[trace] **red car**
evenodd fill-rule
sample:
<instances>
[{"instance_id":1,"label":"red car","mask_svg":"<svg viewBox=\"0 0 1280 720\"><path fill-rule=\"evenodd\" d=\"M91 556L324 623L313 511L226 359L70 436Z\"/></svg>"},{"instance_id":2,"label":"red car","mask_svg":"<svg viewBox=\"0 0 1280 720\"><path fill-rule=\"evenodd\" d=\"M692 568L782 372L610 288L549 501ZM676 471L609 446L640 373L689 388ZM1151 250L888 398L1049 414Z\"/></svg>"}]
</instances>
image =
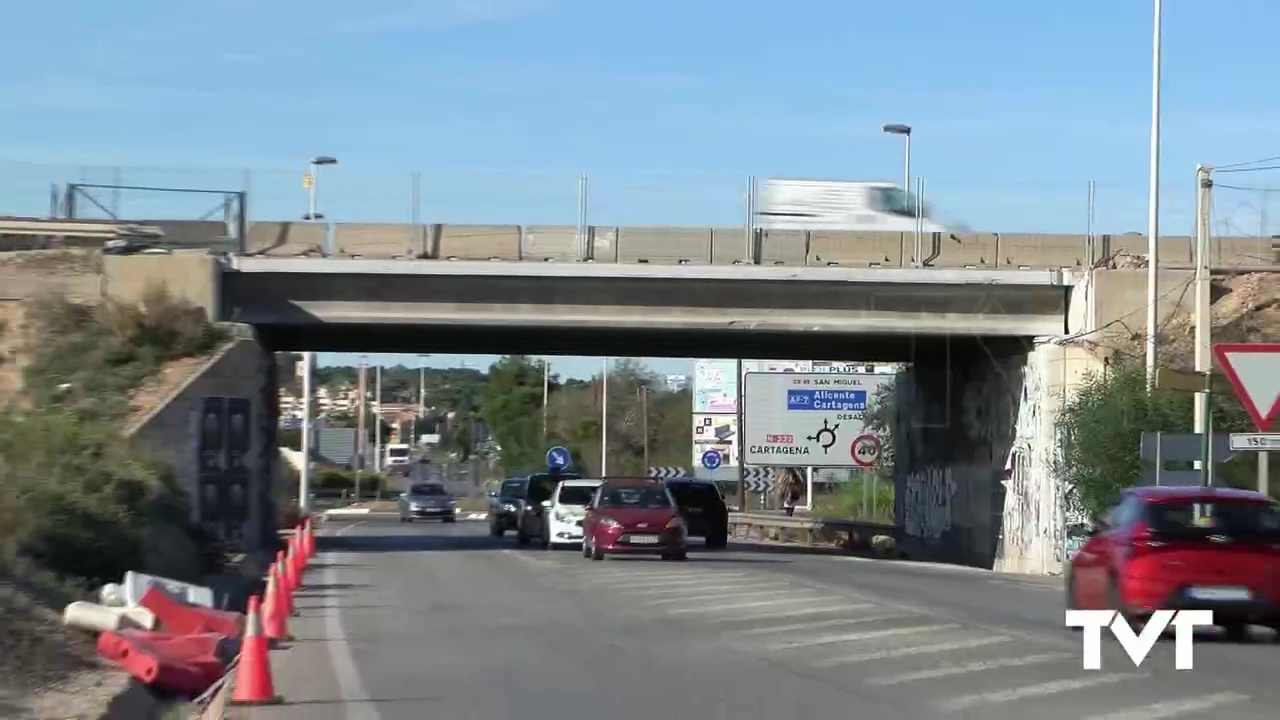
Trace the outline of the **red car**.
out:
<instances>
[{"instance_id":1,"label":"red car","mask_svg":"<svg viewBox=\"0 0 1280 720\"><path fill-rule=\"evenodd\" d=\"M1280 632L1280 505L1257 492L1203 487L1146 487L1123 491L1119 502L1092 529L1089 539L1071 560L1065 577L1067 607L1073 609L1115 609L1132 621L1140 621L1156 609L1213 609L1216 623L1235 639L1246 637L1248 624L1266 625Z\"/></svg>"},{"instance_id":2,"label":"red car","mask_svg":"<svg viewBox=\"0 0 1280 720\"><path fill-rule=\"evenodd\" d=\"M583 555L597 561L613 554L643 554L660 555L664 560L686 560L686 526L679 513L677 504L663 483L646 479L607 479L601 484L586 510L583 526Z\"/></svg>"}]
</instances>

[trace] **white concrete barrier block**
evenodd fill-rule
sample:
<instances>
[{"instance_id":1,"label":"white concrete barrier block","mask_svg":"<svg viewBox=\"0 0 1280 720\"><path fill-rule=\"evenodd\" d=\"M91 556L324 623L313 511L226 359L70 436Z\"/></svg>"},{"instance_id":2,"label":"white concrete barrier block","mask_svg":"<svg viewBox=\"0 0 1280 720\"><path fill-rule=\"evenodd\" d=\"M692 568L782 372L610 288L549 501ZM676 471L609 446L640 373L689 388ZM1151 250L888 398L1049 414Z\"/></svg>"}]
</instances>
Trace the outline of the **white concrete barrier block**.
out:
<instances>
[{"instance_id":1,"label":"white concrete barrier block","mask_svg":"<svg viewBox=\"0 0 1280 720\"><path fill-rule=\"evenodd\" d=\"M158 587L189 605L214 609L216 604L212 588L182 582L168 578L143 574L131 571L126 573L123 584L126 606L137 607L144 596L151 587Z\"/></svg>"},{"instance_id":2,"label":"white concrete barrier block","mask_svg":"<svg viewBox=\"0 0 1280 720\"><path fill-rule=\"evenodd\" d=\"M127 605L124 589L120 584L114 583L109 583L101 587L98 595L100 604L110 607L123 607Z\"/></svg>"},{"instance_id":3,"label":"white concrete barrier block","mask_svg":"<svg viewBox=\"0 0 1280 720\"><path fill-rule=\"evenodd\" d=\"M127 628L133 628L152 631L156 626L156 618L152 613L144 608L132 608L112 607L85 601L77 601L66 606L63 615L63 624L95 632L118 631Z\"/></svg>"}]
</instances>

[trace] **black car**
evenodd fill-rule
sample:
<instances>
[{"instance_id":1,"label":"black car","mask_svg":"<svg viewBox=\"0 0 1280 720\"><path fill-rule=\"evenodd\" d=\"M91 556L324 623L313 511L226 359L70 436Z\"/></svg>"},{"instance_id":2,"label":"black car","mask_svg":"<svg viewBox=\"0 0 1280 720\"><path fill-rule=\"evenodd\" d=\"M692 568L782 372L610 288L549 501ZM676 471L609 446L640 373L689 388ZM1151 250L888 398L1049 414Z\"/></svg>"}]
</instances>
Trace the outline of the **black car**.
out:
<instances>
[{"instance_id":1,"label":"black car","mask_svg":"<svg viewBox=\"0 0 1280 720\"><path fill-rule=\"evenodd\" d=\"M524 504L527 492L528 478L514 478L504 480L497 492L490 500L489 521L490 534L495 537L502 537L506 531L516 529L518 515Z\"/></svg>"},{"instance_id":2,"label":"black car","mask_svg":"<svg viewBox=\"0 0 1280 720\"><path fill-rule=\"evenodd\" d=\"M529 544L534 538L543 538L545 534L544 530L547 508L543 503L549 503L559 482L570 479L582 479L579 474L562 472L560 473L539 473L531 475L527 480L525 499L517 513L516 524L517 542L522 545Z\"/></svg>"},{"instance_id":3,"label":"black car","mask_svg":"<svg viewBox=\"0 0 1280 720\"><path fill-rule=\"evenodd\" d=\"M677 504L679 512L686 522L688 536L703 537L706 548L723 548L727 546L729 513L727 505L717 486L712 482L682 479L666 481L666 485Z\"/></svg>"}]
</instances>

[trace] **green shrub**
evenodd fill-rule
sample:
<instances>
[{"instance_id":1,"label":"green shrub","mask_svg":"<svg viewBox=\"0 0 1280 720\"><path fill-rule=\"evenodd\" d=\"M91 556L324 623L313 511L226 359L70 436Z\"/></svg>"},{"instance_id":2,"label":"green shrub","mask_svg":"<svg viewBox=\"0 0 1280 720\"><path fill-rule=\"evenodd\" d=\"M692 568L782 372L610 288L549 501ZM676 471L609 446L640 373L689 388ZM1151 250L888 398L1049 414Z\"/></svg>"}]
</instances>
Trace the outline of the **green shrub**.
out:
<instances>
[{"instance_id":1,"label":"green shrub","mask_svg":"<svg viewBox=\"0 0 1280 720\"><path fill-rule=\"evenodd\" d=\"M125 571L153 569L157 564L196 575L205 570L217 555L209 540L186 520L191 516L183 498L164 469L135 454L108 423L86 420L60 408L0 416L0 542L9 556L27 558L59 574L100 582L117 580ZM176 558L174 537L184 538L187 552Z\"/></svg>"},{"instance_id":2,"label":"green shrub","mask_svg":"<svg viewBox=\"0 0 1280 720\"><path fill-rule=\"evenodd\" d=\"M340 470L322 470L314 475L312 479L312 492L318 496L327 497L334 497L354 493L356 489L356 473L352 471ZM366 472L362 472L359 478L360 494L362 498L375 496L385 489L385 479L382 475Z\"/></svg>"}]
</instances>

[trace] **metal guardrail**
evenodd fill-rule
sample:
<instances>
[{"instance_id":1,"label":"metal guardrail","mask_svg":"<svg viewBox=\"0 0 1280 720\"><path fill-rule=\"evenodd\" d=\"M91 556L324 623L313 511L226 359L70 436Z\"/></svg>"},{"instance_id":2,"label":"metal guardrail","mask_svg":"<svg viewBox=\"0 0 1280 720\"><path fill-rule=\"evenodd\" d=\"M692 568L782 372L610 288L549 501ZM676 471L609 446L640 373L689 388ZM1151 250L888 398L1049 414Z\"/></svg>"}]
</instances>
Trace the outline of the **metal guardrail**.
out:
<instances>
[{"instance_id":1,"label":"metal guardrail","mask_svg":"<svg viewBox=\"0 0 1280 720\"><path fill-rule=\"evenodd\" d=\"M779 512L731 512L729 516L730 535L746 539L767 540L772 531L777 531L780 540L787 542L787 535L800 537L803 545L812 546L820 544L819 540L824 536L844 534L842 546L851 550L864 548L871 549L872 539L877 536L889 536L897 546L898 530L894 525L864 521L830 519L805 515L788 516Z\"/></svg>"}]
</instances>

